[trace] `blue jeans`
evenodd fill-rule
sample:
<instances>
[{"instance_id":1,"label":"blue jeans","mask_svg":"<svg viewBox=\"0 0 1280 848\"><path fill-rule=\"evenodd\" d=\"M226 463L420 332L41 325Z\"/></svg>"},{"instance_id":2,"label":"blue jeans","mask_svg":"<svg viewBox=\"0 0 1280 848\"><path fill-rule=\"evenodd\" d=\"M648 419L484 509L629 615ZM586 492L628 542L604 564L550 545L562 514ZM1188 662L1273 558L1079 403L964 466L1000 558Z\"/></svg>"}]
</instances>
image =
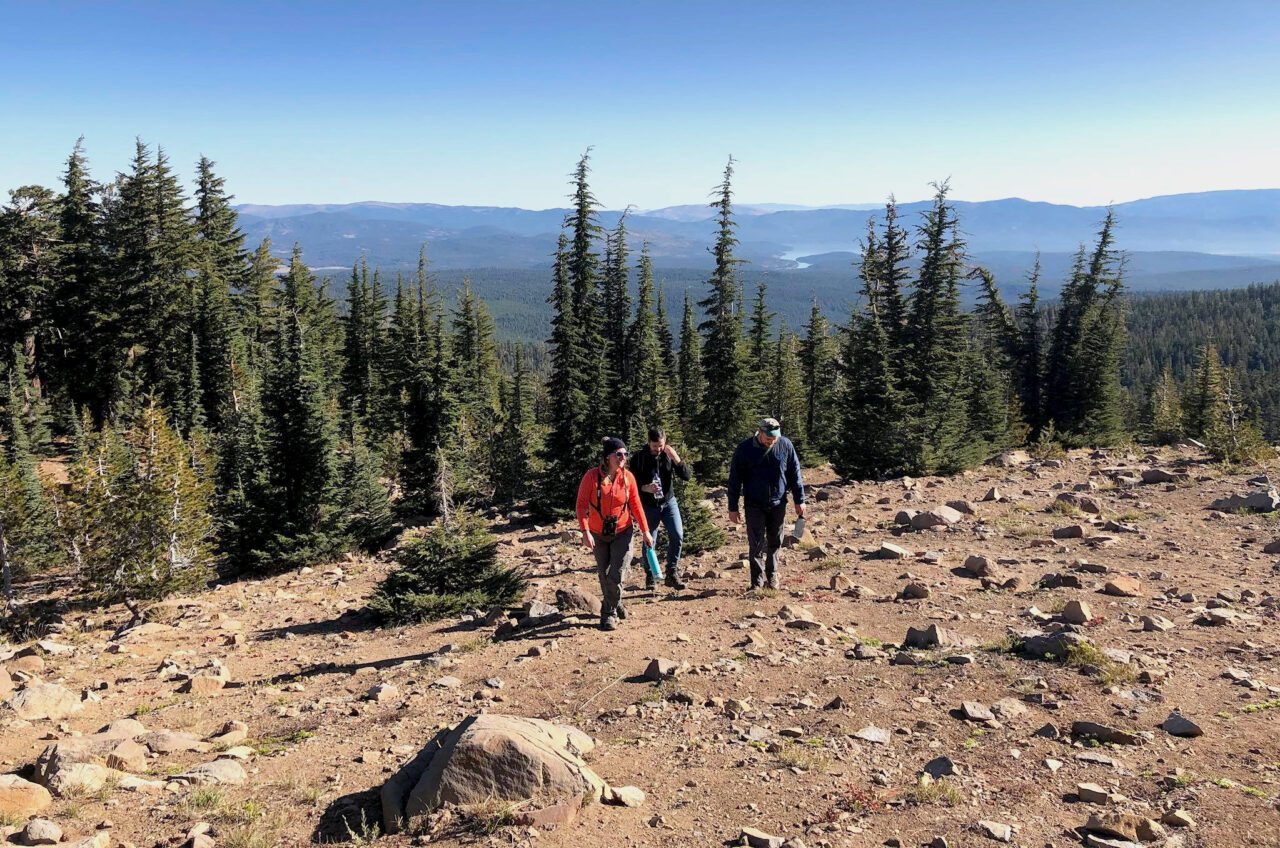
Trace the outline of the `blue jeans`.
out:
<instances>
[{"instance_id":1,"label":"blue jeans","mask_svg":"<svg viewBox=\"0 0 1280 848\"><path fill-rule=\"evenodd\" d=\"M666 576L670 578L678 577L678 566L683 540L683 525L678 503L674 496L665 500L657 506L644 505L646 521L655 538L655 551L656 547L658 528L665 528L667 541Z\"/></svg>"}]
</instances>

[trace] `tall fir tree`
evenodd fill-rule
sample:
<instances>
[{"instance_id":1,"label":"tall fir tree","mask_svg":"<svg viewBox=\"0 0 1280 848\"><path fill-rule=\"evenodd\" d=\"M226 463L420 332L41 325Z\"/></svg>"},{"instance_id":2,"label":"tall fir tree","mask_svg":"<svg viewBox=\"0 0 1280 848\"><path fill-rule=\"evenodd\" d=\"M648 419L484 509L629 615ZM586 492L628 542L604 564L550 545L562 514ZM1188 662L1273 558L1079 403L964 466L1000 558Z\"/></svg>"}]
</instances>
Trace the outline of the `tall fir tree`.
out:
<instances>
[{"instance_id":1,"label":"tall fir tree","mask_svg":"<svg viewBox=\"0 0 1280 848\"><path fill-rule=\"evenodd\" d=\"M102 327L109 323L115 306L110 297L111 289L104 277L102 210L98 197L101 189L90 176L81 138L67 159L58 211L62 247L53 309L58 316L59 330L53 338L55 373L68 405L101 411L108 381L103 366L113 358L105 348Z\"/></svg>"},{"instance_id":2,"label":"tall fir tree","mask_svg":"<svg viewBox=\"0 0 1280 848\"><path fill-rule=\"evenodd\" d=\"M743 333L736 268L742 262L733 255L738 242L732 204L732 182L734 161L731 156L724 169L722 182L713 192L712 208L716 209L717 237L711 251L716 262L708 284L708 294L699 304L705 317L698 330L706 337L702 353L703 393L697 432L699 445L699 470L703 477L716 475L726 466L748 423L747 382L744 366ZM751 368L759 368L761 363L753 363Z\"/></svg>"},{"instance_id":3,"label":"tall fir tree","mask_svg":"<svg viewBox=\"0 0 1280 848\"><path fill-rule=\"evenodd\" d=\"M1186 434L1197 439L1202 439L1221 414L1221 405L1224 394L1224 373L1216 344L1209 340L1201 348L1195 370L1183 401L1184 425Z\"/></svg>"},{"instance_id":4,"label":"tall fir tree","mask_svg":"<svg viewBox=\"0 0 1280 848\"><path fill-rule=\"evenodd\" d=\"M604 391L609 416L604 425L610 432L625 438L632 421L635 399L628 390L635 366L633 354L628 345L628 323L631 311L626 220L630 209L622 211L615 229L605 234L606 250L601 290L602 294L603 330L605 349L604 365L605 381Z\"/></svg>"},{"instance_id":5,"label":"tall fir tree","mask_svg":"<svg viewBox=\"0 0 1280 848\"><path fill-rule=\"evenodd\" d=\"M1183 436L1183 411L1178 386L1170 368L1166 365L1159 380L1150 394L1146 418L1147 432L1152 441L1158 445L1168 445L1177 442Z\"/></svg>"},{"instance_id":6,"label":"tall fir tree","mask_svg":"<svg viewBox=\"0 0 1280 848\"><path fill-rule=\"evenodd\" d=\"M919 228L919 249L922 255L917 281L909 299L905 329L906 337L911 339L904 386L911 393L916 412L910 446L911 465L920 473L950 473L976 462L973 442L967 438L967 412L964 385L968 346L967 316L959 308L959 282L965 247L959 236L954 206L947 200L948 184L935 184L936 190L931 207L923 213L924 222Z\"/></svg>"},{"instance_id":7,"label":"tall fir tree","mask_svg":"<svg viewBox=\"0 0 1280 848\"><path fill-rule=\"evenodd\" d=\"M513 374L505 383L500 431L495 441L494 478L496 500L510 503L528 494L530 483L534 476L537 447L533 410L533 393L532 378L525 366L522 346L516 345L514 355Z\"/></svg>"},{"instance_id":8,"label":"tall fir tree","mask_svg":"<svg viewBox=\"0 0 1280 848\"><path fill-rule=\"evenodd\" d=\"M638 292L634 318L628 330L626 346L629 351L632 364L629 384L622 391L633 400L633 410L621 437L630 439L637 445L646 439L646 431L649 426L669 426L668 363L665 359L659 333L658 318L654 310L654 285L652 261L647 242L642 248L638 266Z\"/></svg>"},{"instance_id":9,"label":"tall fir tree","mask_svg":"<svg viewBox=\"0 0 1280 848\"><path fill-rule=\"evenodd\" d=\"M766 410L782 424L783 428L801 456L809 453L809 438L805 418L805 397L796 340L793 334L781 330L769 353L770 362L767 403Z\"/></svg>"},{"instance_id":10,"label":"tall fir tree","mask_svg":"<svg viewBox=\"0 0 1280 848\"><path fill-rule=\"evenodd\" d=\"M700 420L705 384L703 374L701 339L694 317L693 307L687 290L684 296L675 382L675 413L681 428L687 436L695 436L697 424ZM691 452L695 458L700 454L697 440L692 440Z\"/></svg>"},{"instance_id":11,"label":"tall fir tree","mask_svg":"<svg viewBox=\"0 0 1280 848\"><path fill-rule=\"evenodd\" d=\"M500 376L493 321L484 303L474 296L469 280L464 279L463 290L453 317L450 368L452 379L452 394L457 410L450 446L455 482L454 496L461 501L490 497L493 489L492 445L500 418Z\"/></svg>"},{"instance_id":12,"label":"tall fir tree","mask_svg":"<svg viewBox=\"0 0 1280 848\"><path fill-rule=\"evenodd\" d=\"M776 347L773 337L773 324L776 313L768 309L768 295L767 284L761 280L757 285L750 312L745 341L746 345L744 388L748 394L744 404L749 412L759 412L774 401L774 389L771 384Z\"/></svg>"},{"instance_id":13,"label":"tall fir tree","mask_svg":"<svg viewBox=\"0 0 1280 848\"><path fill-rule=\"evenodd\" d=\"M881 244L873 223L869 222L859 265L861 304L855 311L845 332L839 365L843 378L843 388L839 399L838 438L829 450L835 469L845 477L874 479L903 473L911 468L908 452L908 437L915 412L909 396L899 384L895 362L899 352L894 350L882 311L883 262Z\"/></svg>"},{"instance_id":14,"label":"tall fir tree","mask_svg":"<svg viewBox=\"0 0 1280 848\"><path fill-rule=\"evenodd\" d=\"M840 384L833 380L834 349L828 322L815 298L811 306L810 316L798 352L804 401L804 431L807 437L803 459L812 463L820 460L836 437L834 399L840 393Z\"/></svg>"},{"instance_id":15,"label":"tall fir tree","mask_svg":"<svg viewBox=\"0 0 1280 848\"><path fill-rule=\"evenodd\" d=\"M331 394L332 371L328 369L332 352L324 348L334 342L328 326L337 324L330 302L323 297L302 258L300 248L295 247L283 284L280 307L272 341L269 364L265 374L263 398L269 479L277 499L275 533L268 547L278 565L301 565L333 555L341 546L335 492L337 422L335 398Z\"/></svg>"}]
</instances>

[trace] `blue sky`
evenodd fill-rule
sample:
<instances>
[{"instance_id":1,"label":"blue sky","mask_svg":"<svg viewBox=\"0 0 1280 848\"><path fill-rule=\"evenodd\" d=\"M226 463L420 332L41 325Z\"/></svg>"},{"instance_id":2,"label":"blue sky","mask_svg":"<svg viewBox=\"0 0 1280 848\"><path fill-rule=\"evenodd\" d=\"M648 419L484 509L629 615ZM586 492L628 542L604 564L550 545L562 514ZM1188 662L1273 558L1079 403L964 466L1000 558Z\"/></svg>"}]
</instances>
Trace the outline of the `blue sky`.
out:
<instances>
[{"instance_id":1,"label":"blue sky","mask_svg":"<svg viewBox=\"0 0 1280 848\"><path fill-rule=\"evenodd\" d=\"M950 177L957 199L1015 197L1088 205L1187 191L1280 186L1280 3L1131 0L1104 2L609 2L43 2L0 0L0 191L30 182L53 183L76 137L82 135L99 179L126 166L135 135L164 149L188 174L199 154L210 156L241 202L267 203L379 200L548 207L564 204L566 175L583 149L593 144L594 189L608 207L702 203L731 152L738 160L737 195L742 201L822 204L922 198L931 180Z\"/></svg>"}]
</instances>

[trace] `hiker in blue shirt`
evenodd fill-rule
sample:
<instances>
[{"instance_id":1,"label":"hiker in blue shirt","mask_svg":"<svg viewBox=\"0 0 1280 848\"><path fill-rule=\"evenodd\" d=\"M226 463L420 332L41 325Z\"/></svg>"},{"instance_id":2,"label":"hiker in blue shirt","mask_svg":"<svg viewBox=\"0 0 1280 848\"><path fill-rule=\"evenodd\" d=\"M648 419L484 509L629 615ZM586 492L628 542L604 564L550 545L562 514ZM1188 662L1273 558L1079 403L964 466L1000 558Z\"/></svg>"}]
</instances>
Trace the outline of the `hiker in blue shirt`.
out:
<instances>
[{"instance_id":1,"label":"hiker in blue shirt","mask_svg":"<svg viewBox=\"0 0 1280 848\"><path fill-rule=\"evenodd\" d=\"M760 421L755 435L739 444L730 463L728 490L729 519L736 524L743 522L738 500L745 501L746 526L749 548L751 588L778 589L777 553L782 543L782 533L788 492L792 494L798 518L805 515L805 498L800 462L792 442L781 434L781 424L774 418L765 418Z\"/></svg>"}]
</instances>

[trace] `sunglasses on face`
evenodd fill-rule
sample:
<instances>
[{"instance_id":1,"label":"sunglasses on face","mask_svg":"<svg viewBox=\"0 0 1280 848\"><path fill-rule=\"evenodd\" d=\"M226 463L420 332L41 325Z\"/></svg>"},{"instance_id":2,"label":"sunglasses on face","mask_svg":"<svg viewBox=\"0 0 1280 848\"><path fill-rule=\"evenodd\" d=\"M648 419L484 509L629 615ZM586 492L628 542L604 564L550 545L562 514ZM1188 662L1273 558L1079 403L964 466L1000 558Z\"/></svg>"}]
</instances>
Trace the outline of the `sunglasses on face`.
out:
<instances>
[{"instance_id":1,"label":"sunglasses on face","mask_svg":"<svg viewBox=\"0 0 1280 848\"><path fill-rule=\"evenodd\" d=\"M613 452L612 456L620 458L625 458L629 453L625 450L620 450Z\"/></svg>"}]
</instances>

